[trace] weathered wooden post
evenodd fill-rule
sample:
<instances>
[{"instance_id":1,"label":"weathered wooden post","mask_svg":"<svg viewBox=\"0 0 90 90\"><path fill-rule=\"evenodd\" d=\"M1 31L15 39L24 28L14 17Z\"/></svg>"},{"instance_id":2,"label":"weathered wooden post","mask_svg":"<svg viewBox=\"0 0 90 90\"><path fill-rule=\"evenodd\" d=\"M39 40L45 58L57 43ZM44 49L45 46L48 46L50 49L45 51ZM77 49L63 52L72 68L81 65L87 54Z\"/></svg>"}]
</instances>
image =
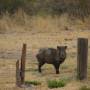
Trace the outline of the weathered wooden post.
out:
<instances>
[{"instance_id":1,"label":"weathered wooden post","mask_svg":"<svg viewBox=\"0 0 90 90\"><path fill-rule=\"evenodd\" d=\"M25 67L26 55L26 44L23 44L22 52L21 59L21 65L20 72L21 80L21 84L24 84L25 76Z\"/></svg>"},{"instance_id":2,"label":"weathered wooden post","mask_svg":"<svg viewBox=\"0 0 90 90\"><path fill-rule=\"evenodd\" d=\"M21 81L20 74L19 61L20 60L17 60L16 65L16 85L19 86L21 85Z\"/></svg>"},{"instance_id":3,"label":"weathered wooden post","mask_svg":"<svg viewBox=\"0 0 90 90\"><path fill-rule=\"evenodd\" d=\"M87 78L87 66L88 52L88 39L84 38L78 38L78 50L77 54L78 52L77 61L77 77L79 80L83 80Z\"/></svg>"}]
</instances>

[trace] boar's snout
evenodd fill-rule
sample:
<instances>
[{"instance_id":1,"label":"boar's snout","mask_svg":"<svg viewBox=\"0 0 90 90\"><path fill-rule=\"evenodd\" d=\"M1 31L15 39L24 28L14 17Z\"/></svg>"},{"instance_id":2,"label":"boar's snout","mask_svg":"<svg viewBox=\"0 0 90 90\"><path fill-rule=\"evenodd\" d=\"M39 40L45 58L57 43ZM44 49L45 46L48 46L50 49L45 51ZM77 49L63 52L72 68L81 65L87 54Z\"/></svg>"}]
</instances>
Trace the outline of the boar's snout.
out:
<instances>
[{"instance_id":1,"label":"boar's snout","mask_svg":"<svg viewBox=\"0 0 90 90\"><path fill-rule=\"evenodd\" d=\"M57 58L60 59L65 59L66 57L66 52L67 46L57 46Z\"/></svg>"}]
</instances>

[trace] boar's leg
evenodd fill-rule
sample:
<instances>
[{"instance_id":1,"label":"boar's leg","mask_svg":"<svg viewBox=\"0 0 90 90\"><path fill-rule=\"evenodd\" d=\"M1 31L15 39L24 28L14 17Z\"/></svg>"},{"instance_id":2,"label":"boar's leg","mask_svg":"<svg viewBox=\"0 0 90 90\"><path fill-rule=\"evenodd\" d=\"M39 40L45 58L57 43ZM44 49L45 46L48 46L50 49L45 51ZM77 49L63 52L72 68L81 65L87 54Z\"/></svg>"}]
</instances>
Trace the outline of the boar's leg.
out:
<instances>
[{"instance_id":1,"label":"boar's leg","mask_svg":"<svg viewBox=\"0 0 90 90\"><path fill-rule=\"evenodd\" d=\"M59 70L60 64L59 63L55 63L54 65L56 72L56 74L59 74Z\"/></svg>"},{"instance_id":2,"label":"boar's leg","mask_svg":"<svg viewBox=\"0 0 90 90\"><path fill-rule=\"evenodd\" d=\"M41 62L43 63L39 63L38 68L38 70L41 74L41 71L42 73L41 68L45 63Z\"/></svg>"}]
</instances>

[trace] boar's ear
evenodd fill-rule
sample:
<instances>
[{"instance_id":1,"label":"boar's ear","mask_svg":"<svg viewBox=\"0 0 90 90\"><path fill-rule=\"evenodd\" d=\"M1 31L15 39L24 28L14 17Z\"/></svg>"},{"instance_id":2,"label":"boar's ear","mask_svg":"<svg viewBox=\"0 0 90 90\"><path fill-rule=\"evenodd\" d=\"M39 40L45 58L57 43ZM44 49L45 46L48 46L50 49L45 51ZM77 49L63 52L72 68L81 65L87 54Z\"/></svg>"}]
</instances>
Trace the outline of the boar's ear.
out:
<instances>
[{"instance_id":1,"label":"boar's ear","mask_svg":"<svg viewBox=\"0 0 90 90\"><path fill-rule=\"evenodd\" d=\"M65 46L65 49L67 49L67 46Z\"/></svg>"},{"instance_id":2,"label":"boar's ear","mask_svg":"<svg viewBox=\"0 0 90 90\"><path fill-rule=\"evenodd\" d=\"M57 46L57 49L60 49L60 46Z\"/></svg>"}]
</instances>

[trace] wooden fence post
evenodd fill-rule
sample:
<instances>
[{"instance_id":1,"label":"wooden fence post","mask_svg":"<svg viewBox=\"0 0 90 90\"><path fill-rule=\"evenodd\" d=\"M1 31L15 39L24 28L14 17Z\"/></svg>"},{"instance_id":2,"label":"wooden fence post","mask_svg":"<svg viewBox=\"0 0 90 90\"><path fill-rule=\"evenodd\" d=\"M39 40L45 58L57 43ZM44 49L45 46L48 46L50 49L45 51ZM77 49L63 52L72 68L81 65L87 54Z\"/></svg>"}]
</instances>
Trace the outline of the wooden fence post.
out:
<instances>
[{"instance_id":1,"label":"wooden fence post","mask_svg":"<svg viewBox=\"0 0 90 90\"><path fill-rule=\"evenodd\" d=\"M21 84L24 84L25 76L25 67L26 55L26 44L23 44L22 52L21 59L21 65L20 72L21 80Z\"/></svg>"},{"instance_id":2,"label":"wooden fence post","mask_svg":"<svg viewBox=\"0 0 90 90\"><path fill-rule=\"evenodd\" d=\"M19 61L20 60L17 60L16 65L16 85L19 86L21 85L21 81L20 74Z\"/></svg>"},{"instance_id":3,"label":"wooden fence post","mask_svg":"<svg viewBox=\"0 0 90 90\"><path fill-rule=\"evenodd\" d=\"M88 52L88 39L84 38L78 38L78 50L77 54L78 52L77 61L77 77L79 80L83 80L87 78L87 66Z\"/></svg>"}]
</instances>

